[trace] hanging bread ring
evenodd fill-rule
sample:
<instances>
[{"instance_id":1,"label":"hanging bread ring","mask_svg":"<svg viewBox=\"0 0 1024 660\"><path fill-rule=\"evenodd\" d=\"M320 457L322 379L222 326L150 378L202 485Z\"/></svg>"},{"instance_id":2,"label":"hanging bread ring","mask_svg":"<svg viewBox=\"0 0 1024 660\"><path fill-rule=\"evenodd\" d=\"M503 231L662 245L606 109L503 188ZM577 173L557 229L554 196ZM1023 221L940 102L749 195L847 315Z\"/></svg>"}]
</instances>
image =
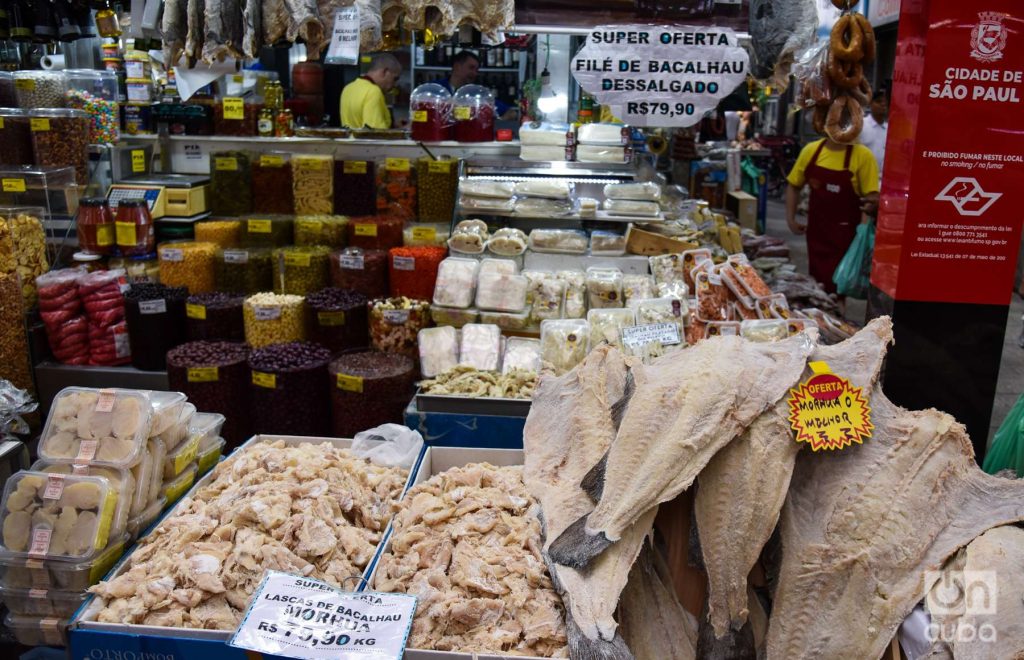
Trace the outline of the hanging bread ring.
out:
<instances>
[{"instance_id":1,"label":"hanging bread ring","mask_svg":"<svg viewBox=\"0 0 1024 660\"><path fill-rule=\"evenodd\" d=\"M870 105L872 98L872 88L867 79L862 77L861 81L858 86L849 90L848 94L862 106L866 106Z\"/></svg>"},{"instance_id":2,"label":"hanging bread ring","mask_svg":"<svg viewBox=\"0 0 1024 660\"><path fill-rule=\"evenodd\" d=\"M859 27L863 37L862 42L862 49L863 55L862 60L865 64L873 62L876 56L876 39L875 34L871 25L867 18L861 14L851 14Z\"/></svg>"},{"instance_id":3,"label":"hanging bread ring","mask_svg":"<svg viewBox=\"0 0 1024 660\"><path fill-rule=\"evenodd\" d=\"M863 59L864 55L863 45L864 37L863 31L858 21L854 19L855 14L847 14L840 17L833 26L830 38L830 50L833 58L852 62L858 62Z\"/></svg>"},{"instance_id":4,"label":"hanging bread ring","mask_svg":"<svg viewBox=\"0 0 1024 660\"><path fill-rule=\"evenodd\" d=\"M854 62L847 62L834 58L830 58L829 69L828 68L829 77L833 84L843 89L852 89L858 87L863 79L863 68L860 63Z\"/></svg>"},{"instance_id":5,"label":"hanging bread ring","mask_svg":"<svg viewBox=\"0 0 1024 660\"><path fill-rule=\"evenodd\" d=\"M821 134L825 134L825 127L829 111L829 107L817 106L814 109L812 121L812 125L816 133Z\"/></svg>"},{"instance_id":6,"label":"hanging bread ring","mask_svg":"<svg viewBox=\"0 0 1024 660\"><path fill-rule=\"evenodd\" d=\"M863 107L849 96L841 95L836 98L828 111L825 127L825 132L832 141L844 144L853 144L861 133L863 126ZM846 121L844 125L844 114Z\"/></svg>"}]
</instances>

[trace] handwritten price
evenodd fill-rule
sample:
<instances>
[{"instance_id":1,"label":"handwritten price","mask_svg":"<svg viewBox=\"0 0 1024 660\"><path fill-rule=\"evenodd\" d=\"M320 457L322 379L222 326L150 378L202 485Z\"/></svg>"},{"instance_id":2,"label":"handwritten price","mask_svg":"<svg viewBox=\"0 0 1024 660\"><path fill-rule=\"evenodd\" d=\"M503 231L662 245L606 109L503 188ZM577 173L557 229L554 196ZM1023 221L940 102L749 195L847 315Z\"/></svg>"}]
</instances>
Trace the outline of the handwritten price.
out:
<instances>
[{"instance_id":1,"label":"handwritten price","mask_svg":"<svg viewBox=\"0 0 1024 660\"><path fill-rule=\"evenodd\" d=\"M658 115L667 117L690 116L695 114L695 104L678 102L673 104L668 102L630 102L626 104L626 113L632 115L646 116L649 115Z\"/></svg>"}]
</instances>

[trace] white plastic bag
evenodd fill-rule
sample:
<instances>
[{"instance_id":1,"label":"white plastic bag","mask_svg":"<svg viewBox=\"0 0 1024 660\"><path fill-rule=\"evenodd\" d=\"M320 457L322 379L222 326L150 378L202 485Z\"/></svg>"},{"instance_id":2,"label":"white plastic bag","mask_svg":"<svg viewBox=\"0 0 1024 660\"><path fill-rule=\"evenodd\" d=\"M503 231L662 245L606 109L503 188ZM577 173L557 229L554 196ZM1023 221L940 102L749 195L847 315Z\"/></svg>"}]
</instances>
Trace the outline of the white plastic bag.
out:
<instances>
[{"instance_id":1,"label":"white plastic bag","mask_svg":"<svg viewBox=\"0 0 1024 660\"><path fill-rule=\"evenodd\" d=\"M356 434L350 450L356 457L368 459L377 466L396 467L411 470L415 464L421 452L424 442L420 433L398 424L388 423Z\"/></svg>"}]
</instances>

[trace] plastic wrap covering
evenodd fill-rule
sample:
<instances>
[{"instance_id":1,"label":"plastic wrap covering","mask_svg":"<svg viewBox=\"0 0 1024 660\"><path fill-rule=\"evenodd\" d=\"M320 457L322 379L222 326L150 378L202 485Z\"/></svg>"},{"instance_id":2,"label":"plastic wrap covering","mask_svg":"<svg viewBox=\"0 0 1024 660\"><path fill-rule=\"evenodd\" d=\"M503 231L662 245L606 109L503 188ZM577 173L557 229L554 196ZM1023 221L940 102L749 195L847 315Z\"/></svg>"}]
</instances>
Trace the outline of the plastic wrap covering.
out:
<instances>
[{"instance_id":1,"label":"plastic wrap covering","mask_svg":"<svg viewBox=\"0 0 1024 660\"><path fill-rule=\"evenodd\" d=\"M596 230L591 233L590 244L590 251L593 256L623 256L626 252L626 240L624 235L612 232L599 230Z\"/></svg>"},{"instance_id":2,"label":"plastic wrap covering","mask_svg":"<svg viewBox=\"0 0 1024 660\"><path fill-rule=\"evenodd\" d=\"M431 306L430 310L432 319L435 325L442 326L451 326L456 328L460 328L469 323L477 323L479 319L479 311L473 308L465 309L439 306L435 304Z\"/></svg>"},{"instance_id":3,"label":"plastic wrap covering","mask_svg":"<svg viewBox=\"0 0 1024 660\"><path fill-rule=\"evenodd\" d=\"M530 232L529 238L531 250L538 252L577 254L584 254L588 247L588 241L586 233L578 230L558 229L535 229Z\"/></svg>"},{"instance_id":4,"label":"plastic wrap covering","mask_svg":"<svg viewBox=\"0 0 1024 660\"><path fill-rule=\"evenodd\" d=\"M369 317L371 345L374 349L387 353L394 353L407 356L414 359L418 358L417 336L419 331L430 324L429 303L405 298L390 298L372 302Z\"/></svg>"},{"instance_id":5,"label":"plastic wrap covering","mask_svg":"<svg viewBox=\"0 0 1024 660\"><path fill-rule=\"evenodd\" d=\"M522 312L525 307L527 291L529 284L528 279L520 275L509 275L493 272L489 273L481 273L478 279L476 297L476 307L482 311L515 312Z\"/></svg>"},{"instance_id":6,"label":"plastic wrap covering","mask_svg":"<svg viewBox=\"0 0 1024 660\"><path fill-rule=\"evenodd\" d=\"M521 255L526 251L529 244L529 240L527 234L521 230L514 228L503 228L496 231L487 241L486 246L487 250L494 254L504 256L513 257Z\"/></svg>"},{"instance_id":7,"label":"plastic wrap covering","mask_svg":"<svg viewBox=\"0 0 1024 660\"><path fill-rule=\"evenodd\" d=\"M660 208L659 204L655 202L608 199L604 202L604 210L615 215L643 217L658 217L660 214Z\"/></svg>"},{"instance_id":8,"label":"plastic wrap covering","mask_svg":"<svg viewBox=\"0 0 1024 660\"><path fill-rule=\"evenodd\" d=\"M78 291L78 283L86 273L80 269L62 269L45 273L36 278L39 298L40 315L44 324L50 348L57 360L66 364L87 364L89 357L87 322ZM14 295L11 306L19 311L10 329L0 331L12 336L18 332L23 336L19 344L25 346L26 352L24 356L14 358L5 352L5 357L11 357L9 365L14 366L29 359L25 339L24 317L20 314L21 306L20 295ZM16 276L4 275L7 281L16 282ZM4 317L3 323L11 321L11 317ZM10 378L6 373L0 373L0 377Z\"/></svg>"},{"instance_id":9,"label":"plastic wrap covering","mask_svg":"<svg viewBox=\"0 0 1024 660\"><path fill-rule=\"evenodd\" d=\"M622 350L622 329L635 325L633 309L591 309L586 316L590 329L589 341L592 348L602 343L609 343Z\"/></svg>"},{"instance_id":10,"label":"plastic wrap covering","mask_svg":"<svg viewBox=\"0 0 1024 660\"><path fill-rule=\"evenodd\" d=\"M496 371L500 369L502 352L501 347L501 329L495 325L485 324L466 324L461 330L461 335L459 357L459 364L468 366L485 371Z\"/></svg>"},{"instance_id":11,"label":"plastic wrap covering","mask_svg":"<svg viewBox=\"0 0 1024 660\"><path fill-rule=\"evenodd\" d=\"M604 196L608 199L621 200L644 201L659 202L662 195L661 186L653 182L644 182L642 183L624 183L606 184L603 189Z\"/></svg>"},{"instance_id":12,"label":"plastic wrap covering","mask_svg":"<svg viewBox=\"0 0 1024 660\"><path fill-rule=\"evenodd\" d=\"M473 304L474 299L479 262L475 260L451 257L439 263L437 279L433 296L433 304L445 307L468 308Z\"/></svg>"},{"instance_id":13,"label":"plastic wrap covering","mask_svg":"<svg viewBox=\"0 0 1024 660\"><path fill-rule=\"evenodd\" d=\"M589 327L585 320L576 320L564 319L543 321L541 325L541 352L542 368L557 375L565 373L573 368L587 356Z\"/></svg>"},{"instance_id":14,"label":"plastic wrap covering","mask_svg":"<svg viewBox=\"0 0 1024 660\"><path fill-rule=\"evenodd\" d=\"M444 326L421 330L418 335L418 339L420 363L420 371L423 377L431 378L458 365L459 361L459 333L454 327Z\"/></svg>"},{"instance_id":15,"label":"plastic wrap covering","mask_svg":"<svg viewBox=\"0 0 1024 660\"><path fill-rule=\"evenodd\" d=\"M585 319L587 308L587 298L586 275L583 271L557 271L556 276L566 284L563 316L567 319Z\"/></svg>"},{"instance_id":16,"label":"plastic wrap covering","mask_svg":"<svg viewBox=\"0 0 1024 660\"><path fill-rule=\"evenodd\" d=\"M506 374L514 370L520 370L539 373L541 369L541 340L517 337L510 337L507 342L502 363L502 373Z\"/></svg>"},{"instance_id":17,"label":"plastic wrap covering","mask_svg":"<svg viewBox=\"0 0 1024 660\"><path fill-rule=\"evenodd\" d=\"M119 269L104 271L97 271L83 276L78 282L78 291L88 322L89 364L97 366L116 366L130 363L131 343L128 331L127 314L127 307L124 294L127 288L125 271Z\"/></svg>"},{"instance_id":18,"label":"plastic wrap covering","mask_svg":"<svg viewBox=\"0 0 1024 660\"><path fill-rule=\"evenodd\" d=\"M610 308L624 307L623 284L623 273L617 269L597 268L589 268L586 273L586 281L588 305L591 309Z\"/></svg>"},{"instance_id":19,"label":"plastic wrap covering","mask_svg":"<svg viewBox=\"0 0 1024 660\"><path fill-rule=\"evenodd\" d=\"M646 275L628 274L623 276L623 291L624 301L627 306L634 301L654 298L658 296L658 292L653 277Z\"/></svg>"}]
</instances>

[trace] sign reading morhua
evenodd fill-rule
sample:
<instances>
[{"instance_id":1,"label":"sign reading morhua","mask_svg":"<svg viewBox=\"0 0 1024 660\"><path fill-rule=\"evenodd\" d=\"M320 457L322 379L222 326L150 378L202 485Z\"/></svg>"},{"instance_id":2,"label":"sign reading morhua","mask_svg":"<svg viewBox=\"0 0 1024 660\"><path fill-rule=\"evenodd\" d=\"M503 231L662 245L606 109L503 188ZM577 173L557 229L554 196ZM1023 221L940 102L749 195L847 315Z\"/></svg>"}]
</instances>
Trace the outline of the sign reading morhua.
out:
<instances>
[{"instance_id":1,"label":"sign reading morhua","mask_svg":"<svg viewBox=\"0 0 1024 660\"><path fill-rule=\"evenodd\" d=\"M690 26L623 25L598 27L589 34L585 45L572 60L571 70L578 83L601 104L610 106L614 115L629 124L639 126L692 126L744 81L749 70L748 52L740 46L736 34L729 28Z\"/></svg>"},{"instance_id":2,"label":"sign reading morhua","mask_svg":"<svg viewBox=\"0 0 1024 660\"><path fill-rule=\"evenodd\" d=\"M796 435L796 441L809 443L813 451L843 449L870 437L874 427L870 420L870 408L863 395L862 388L854 387L849 380L833 374L825 362L809 362L809 366L815 375L791 390L789 400L789 420Z\"/></svg>"}]
</instances>

